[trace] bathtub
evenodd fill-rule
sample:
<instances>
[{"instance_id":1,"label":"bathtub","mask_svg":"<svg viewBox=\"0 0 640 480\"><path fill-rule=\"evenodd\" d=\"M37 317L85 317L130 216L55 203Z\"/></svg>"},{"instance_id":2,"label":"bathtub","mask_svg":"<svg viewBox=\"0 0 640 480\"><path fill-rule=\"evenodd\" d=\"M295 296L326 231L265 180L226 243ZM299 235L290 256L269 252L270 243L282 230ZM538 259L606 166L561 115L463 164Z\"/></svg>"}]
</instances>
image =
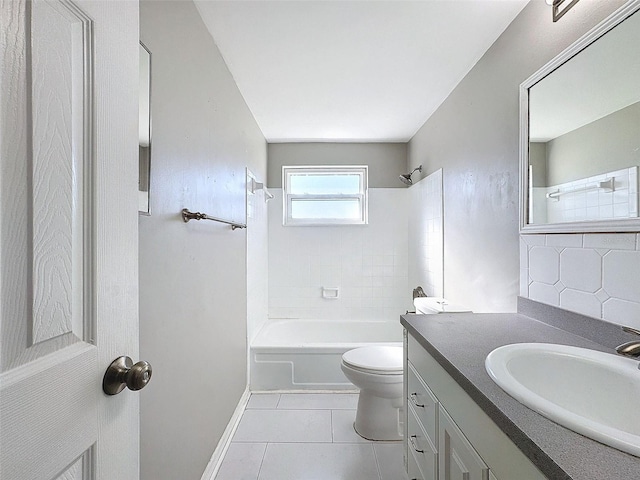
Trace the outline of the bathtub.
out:
<instances>
[{"instance_id":1,"label":"bathtub","mask_svg":"<svg viewBox=\"0 0 640 480\"><path fill-rule=\"evenodd\" d=\"M347 380L340 368L342 354L351 349L372 344L402 346L402 328L399 322L364 321L276 320L267 323L258 334L250 346L250 385L252 391L287 390L353 390L357 388Z\"/></svg>"}]
</instances>

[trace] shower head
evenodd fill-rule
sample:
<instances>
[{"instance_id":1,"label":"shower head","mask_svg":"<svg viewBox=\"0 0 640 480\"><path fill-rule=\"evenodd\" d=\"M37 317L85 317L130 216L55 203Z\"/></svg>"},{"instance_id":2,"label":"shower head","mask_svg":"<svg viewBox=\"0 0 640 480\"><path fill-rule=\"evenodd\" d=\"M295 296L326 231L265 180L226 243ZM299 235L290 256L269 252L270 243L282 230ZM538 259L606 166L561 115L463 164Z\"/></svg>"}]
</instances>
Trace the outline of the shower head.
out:
<instances>
[{"instance_id":1,"label":"shower head","mask_svg":"<svg viewBox=\"0 0 640 480\"><path fill-rule=\"evenodd\" d=\"M399 178L402 182L409 186L413 185L413 182L411 178L412 174L416 171L422 172L422 165L420 165L413 170L409 173L400 175Z\"/></svg>"},{"instance_id":2,"label":"shower head","mask_svg":"<svg viewBox=\"0 0 640 480\"><path fill-rule=\"evenodd\" d=\"M410 174L403 174L399 176L399 179L404 183L409 186L411 186L413 182L412 182Z\"/></svg>"}]
</instances>

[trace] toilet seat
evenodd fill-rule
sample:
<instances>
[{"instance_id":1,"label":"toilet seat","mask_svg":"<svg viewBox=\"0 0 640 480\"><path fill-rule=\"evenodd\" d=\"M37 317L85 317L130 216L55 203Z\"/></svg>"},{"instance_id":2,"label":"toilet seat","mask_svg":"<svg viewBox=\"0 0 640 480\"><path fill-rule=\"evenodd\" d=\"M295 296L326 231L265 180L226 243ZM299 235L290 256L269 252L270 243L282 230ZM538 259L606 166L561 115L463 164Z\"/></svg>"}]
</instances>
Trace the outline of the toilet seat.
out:
<instances>
[{"instance_id":1,"label":"toilet seat","mask_svg":"<svg viewBox=\"0 0 640 480\"><path fill-rule=\"evenodd\" d=\"M343 364L353 369L366 373L381 375L403 375L403 351L402 347L386 346L369 346L351 350L342 355Z\"/></svg>"}]
</instances>

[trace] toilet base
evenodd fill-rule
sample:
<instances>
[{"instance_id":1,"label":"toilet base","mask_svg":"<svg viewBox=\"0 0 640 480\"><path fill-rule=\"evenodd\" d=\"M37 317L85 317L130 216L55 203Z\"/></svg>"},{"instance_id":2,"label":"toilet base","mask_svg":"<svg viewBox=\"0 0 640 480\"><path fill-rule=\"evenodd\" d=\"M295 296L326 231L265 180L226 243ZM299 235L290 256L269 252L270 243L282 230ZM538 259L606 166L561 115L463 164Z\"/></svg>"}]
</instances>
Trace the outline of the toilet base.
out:
<instances>
[{"instance_id":1,"label":"toilet base","mask_svg":"<svg viewBox=\"0 0 640 480\"><path fill-rule=\"evenodd\" d=\"M388 441L398 441L402 440L401 416L402 398L384 398L374 395L364 390L360 390L355 423L354 426L356 433L367 440Z\"/></svg>"}]
</instances>

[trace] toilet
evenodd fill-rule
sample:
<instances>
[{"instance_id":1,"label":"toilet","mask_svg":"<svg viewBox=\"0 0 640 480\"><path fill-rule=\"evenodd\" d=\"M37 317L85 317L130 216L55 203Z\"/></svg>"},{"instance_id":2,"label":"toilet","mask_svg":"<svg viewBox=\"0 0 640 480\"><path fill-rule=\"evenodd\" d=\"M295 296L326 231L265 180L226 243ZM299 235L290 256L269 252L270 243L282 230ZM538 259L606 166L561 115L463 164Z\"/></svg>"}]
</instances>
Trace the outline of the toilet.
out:
<instances>
[{"instance_id":1,"label":"toilet","mask_svg":"<svg viewBox=\"0 0 640 480\"><path fill-rule=\"evenodd\" d=\"M390 441L402 439L400 410L402 406L403 382L403 348L399 346L368 346L350 350L343 354L341 368L348 380L360 389L355 423L354 427L357 433L365 439Z\"/></svg>"},{"instance_id":2,"label":"toilet","mask_svg":"<svg viewBox=\"0 0 640 480\"><path fill-rule=\"evenodd\" d=\"M356 418L354 425L356 432L362 437L369 440L389 441L402 440L402 429L401 410L403 403L403 348L399 346L379 346L375 345L350 350L343 354L341 368L348 380L360 389ZM450 304L446 299L439 297L415 297L414 304L417 314L471 313L470 309Z\"/></svg>"}]
</instances>

